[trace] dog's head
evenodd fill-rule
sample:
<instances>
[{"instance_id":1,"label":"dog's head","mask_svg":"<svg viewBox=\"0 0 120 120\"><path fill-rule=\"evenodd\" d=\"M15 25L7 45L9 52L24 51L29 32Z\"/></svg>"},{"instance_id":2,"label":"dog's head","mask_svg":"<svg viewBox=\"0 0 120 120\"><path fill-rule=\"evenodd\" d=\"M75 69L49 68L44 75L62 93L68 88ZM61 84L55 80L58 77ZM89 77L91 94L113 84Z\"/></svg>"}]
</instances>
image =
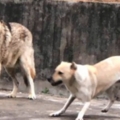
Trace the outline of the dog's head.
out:
<instances>
[{"instance_id":1,"label":"dog's head","mask_svg":"<svg viewBox=\"0 0 120 120\"><path fill-rule=\"evenodd\" d=\"M52 77L48 78L48 81L54 86L61 84L62 82L66 82L72 79L73 76L75 71L77 68L77 66L75 62L70 63L66 62L61 62L56 68L54 74L53 73Z\"/></svg>"}]
</instances>

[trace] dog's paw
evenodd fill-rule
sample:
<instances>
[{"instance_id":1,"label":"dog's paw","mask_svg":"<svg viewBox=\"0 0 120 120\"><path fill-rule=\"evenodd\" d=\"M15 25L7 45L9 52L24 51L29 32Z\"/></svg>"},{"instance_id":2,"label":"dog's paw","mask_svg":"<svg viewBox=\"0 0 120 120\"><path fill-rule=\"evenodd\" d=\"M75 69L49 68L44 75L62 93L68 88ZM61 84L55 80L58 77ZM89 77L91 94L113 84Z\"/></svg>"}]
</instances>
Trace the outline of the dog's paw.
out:
<instances>
[{"instance_id":1,"label":"dog's paw","mask_svg":"<svg viewBox=\"0 0 120 120\"><path fill-rule=\"evenodd\" d=\"M75 120L83 120L83 117L79 115Z\"/></svg>"},{"instance_id":2,"label":"dog's paw","mask_svg":"<svg viewBox=\"0 0 120 120\"><path fill-rule=\"evenodd\" d=\"M83 120L83 118L77 118L74 120Z\"/></svg>"},{"instance_id":3,"label":"dog's paw","mask_svg":"<svg viewBox=\"0 0 120 120\"><path fill-rule=\"evenodd\" d=\"M36 99L36 95L34 94L30 94L28 97L28 99L32 100Z\"/></svg>"},{"instance_id":4,"label":"dog's paw","mask_svg":"<svg viewBox=\"0 0 120 120\"><path fill-rule=\"evenodd\" d=\"M103 109L100 111L104 113L108 112L108 109Z\"/></svg>"},{"instance_id":5,"label":"dog's paw","mask_svg":"<svg viewBox=\"0 0 120 120\"><path fill-rule=\"evenodd\" d=\"M61 115L59 111L49 114L50 117L57 117Z\"/></svg>"},{"instance_id":6,"label":"dog's paw","mask_svg":"<svg viewBox=\"0 0 120 120\"><path fill-rule=\"evenodd\" d=\"M11 92L8 96L10 98L15 98L16 97L16 93Z\"/></svg>"}]
</instances>

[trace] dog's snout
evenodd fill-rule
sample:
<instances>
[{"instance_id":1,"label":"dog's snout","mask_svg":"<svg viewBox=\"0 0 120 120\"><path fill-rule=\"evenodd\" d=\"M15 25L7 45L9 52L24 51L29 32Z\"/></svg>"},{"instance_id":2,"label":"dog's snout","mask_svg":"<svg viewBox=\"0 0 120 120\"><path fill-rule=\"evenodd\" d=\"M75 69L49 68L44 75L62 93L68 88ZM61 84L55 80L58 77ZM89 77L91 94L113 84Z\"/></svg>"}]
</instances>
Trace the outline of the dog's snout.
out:
<instances>
[{"instance_id":1,"label":"dog's snout","mask_svg":"<svg viewBox=\"0 0 120 120\"><path fill-rule=\"evenodd\" d=\"M52 81L52 77L50 77L46 79L49 81L47 82L51 82Z\"/></svg>"}]
</instances>

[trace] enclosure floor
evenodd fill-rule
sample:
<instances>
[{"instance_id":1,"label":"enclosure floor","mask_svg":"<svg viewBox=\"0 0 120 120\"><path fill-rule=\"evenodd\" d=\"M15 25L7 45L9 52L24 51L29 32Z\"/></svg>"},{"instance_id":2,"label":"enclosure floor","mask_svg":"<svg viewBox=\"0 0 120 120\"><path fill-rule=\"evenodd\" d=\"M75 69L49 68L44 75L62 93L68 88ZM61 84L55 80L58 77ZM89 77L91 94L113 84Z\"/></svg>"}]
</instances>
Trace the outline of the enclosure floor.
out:
<instances>
[{"instance_id":1,"label":"enclosure floor","mask_svg":"<svg viewBox=\"0 0 120 120\"><path fill-rule=\"evenodd\" d=\"M26 98L27 95L19 92L17 98L7 98L7 96L8 92L2 91L0 91L0 120L75 120L76 117L78 112L81 108L82 107L82 103L77 100L75 101L74 102L66 112L66 113L59 117L53 118L48 116L49 114L50 113L59 109L62 107L66 100L66 98L62 98L55 96L44 95L44 94L37 95L37 99L35 100L30 100ZM101 110L105 105L108 101L106 100L93 100L90 107L86 113L84 120L120 120L120 102L115 102L115 103L112 107L108 113L104 113L104 114L100 112Z\"/></svg>"}]
</instances>

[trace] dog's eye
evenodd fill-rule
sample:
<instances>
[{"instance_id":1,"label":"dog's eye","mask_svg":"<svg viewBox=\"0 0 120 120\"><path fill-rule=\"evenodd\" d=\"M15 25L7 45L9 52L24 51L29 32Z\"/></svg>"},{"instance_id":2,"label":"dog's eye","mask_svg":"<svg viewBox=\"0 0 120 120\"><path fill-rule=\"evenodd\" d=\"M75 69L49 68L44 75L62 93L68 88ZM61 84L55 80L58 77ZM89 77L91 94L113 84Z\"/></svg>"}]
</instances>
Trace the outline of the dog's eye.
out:
<instances>
[{"instance_id":1,"label":"dog's eye","mask_svg":"<svg viewBox=\"0 0 120 120\"><path fill-rule=\"evenodd\" d=\"M60 71L57 73L60 75L64 74Z\"/></svg>"}]
</instances>

